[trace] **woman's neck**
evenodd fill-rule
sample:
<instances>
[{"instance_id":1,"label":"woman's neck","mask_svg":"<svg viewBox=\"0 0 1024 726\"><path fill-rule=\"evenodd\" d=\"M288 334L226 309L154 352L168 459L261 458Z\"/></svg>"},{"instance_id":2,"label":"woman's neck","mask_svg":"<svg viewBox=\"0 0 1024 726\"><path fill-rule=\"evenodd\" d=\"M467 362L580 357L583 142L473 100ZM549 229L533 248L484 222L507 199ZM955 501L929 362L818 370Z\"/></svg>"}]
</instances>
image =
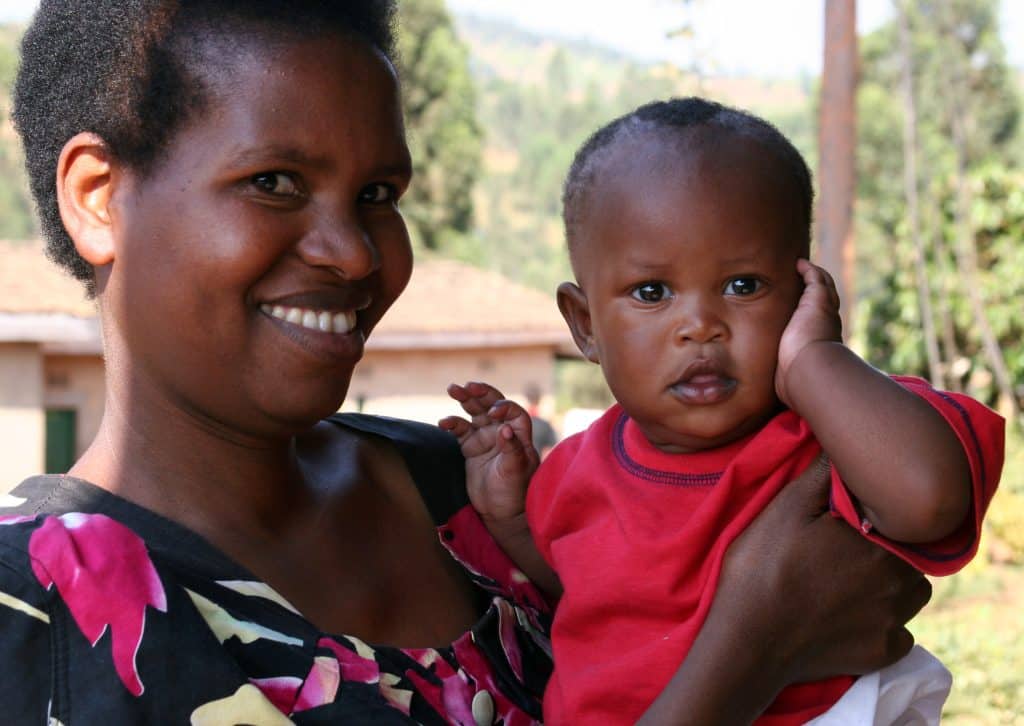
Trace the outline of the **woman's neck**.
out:
<instances>
[{"instance_id":1,"label":"woman's neck","mask_svg":"<svg viewBox=\"0 0 1024 726\"><path fill-rule=\"evenodd\" d=\"M180 523L214 541L222 536L267 539L280 537L306 514L314 496L299 465L294 437L260 441L228 434L191 414L155 397L140 396L138 387L130 406L125 405L113 386L108 386L104 413L96 438L69 473Z\"/></svg>"}]
</instances>

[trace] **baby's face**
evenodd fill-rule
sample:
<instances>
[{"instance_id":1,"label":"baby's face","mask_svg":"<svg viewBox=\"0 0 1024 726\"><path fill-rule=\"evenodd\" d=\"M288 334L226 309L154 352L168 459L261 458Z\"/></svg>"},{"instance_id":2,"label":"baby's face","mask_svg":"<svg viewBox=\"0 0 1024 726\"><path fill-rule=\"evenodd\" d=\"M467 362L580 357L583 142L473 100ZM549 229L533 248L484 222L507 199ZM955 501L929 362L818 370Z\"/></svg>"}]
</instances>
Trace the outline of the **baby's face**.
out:
<instances>
[{"instance_id":1,"label":"baby's face","mask_svg":"<svg viewBox=\"0 0 1024 726\"><path fill-rule=\"evenodd\" d=\"M655 137L622 142L600 169L577 229L574 268L587 302L593 350L614 395L652 443L667 452L685 452L720 446L757 430L778 410L774 379L780 338L803 289L795 267L806 245L792 186L771 156L757 144L737 137L719 140L714 149L674 148Z\"/></svg>"}]
</instances>

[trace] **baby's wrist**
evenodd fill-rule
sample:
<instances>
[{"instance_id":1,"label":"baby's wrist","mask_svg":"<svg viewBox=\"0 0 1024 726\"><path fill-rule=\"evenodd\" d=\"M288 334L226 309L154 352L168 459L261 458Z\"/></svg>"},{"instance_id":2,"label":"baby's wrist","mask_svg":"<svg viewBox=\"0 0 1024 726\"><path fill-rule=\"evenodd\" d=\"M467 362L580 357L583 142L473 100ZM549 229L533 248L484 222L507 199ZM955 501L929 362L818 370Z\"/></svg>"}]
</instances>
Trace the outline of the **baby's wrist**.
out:
<instances>
[{"instance_id":1,"label":"baby's wrist","mask_svg":"<svg viewBox=\"0 0 1024 726\"><path fill-rule=\"evenodd\" d=\"M529 531L525 510L515 514L499 516L480 514L481 519L489 531L495 538L500 540L508 538L517 537Z\"/></svg>"},{"instance_id":2,"label":"baby's wrist","mask_svg":"<svg viewBox=\"0 0 1024 726\"><path fill-rule=\"evenodd\" d=\"M790 408L800 414L800 390L807 387L801 385L801 382L810 380L814 376L831 368L831 361L834 361L836 356L842 356L850 353L849 349L840 341L826 340L815 340L809 342L793 355L788 365L784 367L780 366L780 376L782 385L777 392L781 400Z\"/></svg>"}]
</instances>

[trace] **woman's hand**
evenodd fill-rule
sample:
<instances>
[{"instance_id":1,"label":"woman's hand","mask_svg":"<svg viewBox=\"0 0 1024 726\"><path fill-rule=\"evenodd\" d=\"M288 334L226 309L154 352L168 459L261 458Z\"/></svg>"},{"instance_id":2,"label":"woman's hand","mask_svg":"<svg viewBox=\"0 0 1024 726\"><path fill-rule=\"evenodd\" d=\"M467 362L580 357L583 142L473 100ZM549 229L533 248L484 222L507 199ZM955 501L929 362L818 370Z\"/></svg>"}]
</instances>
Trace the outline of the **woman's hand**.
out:
<instances>
[{"instance_id":1,"label":"woman's hand","mask_svg":"<svg viewBox=\"0 0 1024 726\"><path fill-rule=\"evenodd\" d=\"M641 722L655 724L748 723L762 712L785 685L843 674L863 674L890 664L909 652L914 639L904 625L930 598L931 586L922 574L864 538L845 523L828 514L828 464L821 459L786 487L728 549L718 589L710 613L684 664Z\"/></svg>"}]
</instances>

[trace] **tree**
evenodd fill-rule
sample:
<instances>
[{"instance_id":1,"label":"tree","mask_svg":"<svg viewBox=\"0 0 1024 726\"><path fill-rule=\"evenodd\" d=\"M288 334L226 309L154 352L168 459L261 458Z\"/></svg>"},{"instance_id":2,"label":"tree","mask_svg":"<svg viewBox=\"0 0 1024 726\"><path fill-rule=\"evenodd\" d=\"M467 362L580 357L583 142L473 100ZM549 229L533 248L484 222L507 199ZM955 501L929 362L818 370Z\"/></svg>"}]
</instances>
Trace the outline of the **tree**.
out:
<instances>
[{"instance_id":1,"label":"tree","mask_svg":"<svg viewBox=\"0 0 1024 726\"><path fill-rule=\"evenodd\" d=\"M12 86L17 66L17 45L22 29L12 25L0 25L0 180L4 180L0 187L0 239L23 240L36 236L35 224L20 147L8 121Z\"/></svg>"},{"instance_id":2,"label":"tree","mask_svg":"<svg viewBox=\"0 0 1024 726\"><path fill-rule=\"evenodd\" d=\"M403 101L414 166L414 181L403 203L403 210L417 245L433 250L441 249L458 237L469 233L474 225L473 190L480 167L483 133L476 120L476 93L470 73L468 50L459 38L443 0L404 0L400 3L399 59Z\"/></svg>"},{"instance_id":3,"label":"tree","mask_svg":"<svg viewBox=\"0 0 1024 726\"><path fill-rule=\"evenodd\" d=\"M856 119L855 106L858 61L855 0L825 0L825 28L824 61L821 88L819 139L819 195L817 217L820 262L834 277L843 305L844 330L849 334L850 311L854 302L853 279L853 205L855 189L855 171Z\"/></svg>"},{"instance_id":4,"label":"tree","mask_svg":"<svg viewBox=\"0 0 1024 726\"><path fill-rule=\"evenodd\" d=\"M914 263L923 333L931 383L938 388L944 386L941 362L932 308L932 294L926 266L926 251L920 228L917 158L918 148L916 100L914 96L914 71L907 5L906 0L898 0L896 9L900 40L901 82L904 115L903 128L904 185L907 208L908 231L914 250Z\"/></svg>"},{"instance_id":5,"label":"tree","mask_svg":"<svg viewBox=\"0 0 1024 726\"><path fill-rule=\"evenodd\" d=\"M1019 410L1021 392L1013 383L1024 379L1024 351L1018 315L1024 260L1005 240L1021 231L1024 200L1014 186L1022 178L1012 150L1020 145L1017 123L1021 107L999 36L995 0L898 0L897 20L863 39L863 79L859 95L861 143L858 148L860 240L866 244L862 264L877 284L867 293L866 342L871 361L890 370L936 376L931 360L937 354L943 384L955 390L964 390L1011 415ZM920 214L915 219L913 193L918 195ZM902 84L901 97L890 91Z\"/></svg>"}]
</instances>

